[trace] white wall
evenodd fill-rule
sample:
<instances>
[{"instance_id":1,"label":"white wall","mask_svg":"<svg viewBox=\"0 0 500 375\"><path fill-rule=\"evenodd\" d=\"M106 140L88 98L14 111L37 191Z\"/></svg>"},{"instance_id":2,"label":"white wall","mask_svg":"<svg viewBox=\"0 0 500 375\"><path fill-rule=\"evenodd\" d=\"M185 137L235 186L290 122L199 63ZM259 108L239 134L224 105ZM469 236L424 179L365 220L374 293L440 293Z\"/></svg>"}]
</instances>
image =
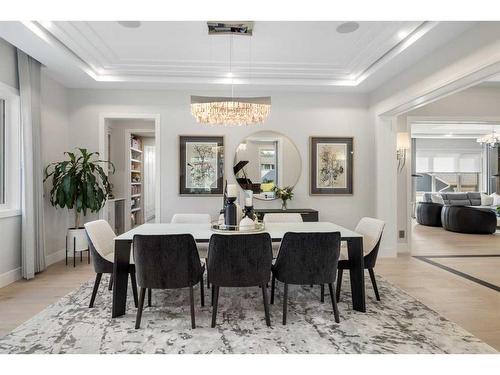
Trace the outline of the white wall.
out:
<instances>
[{"instance_id":1,"label":"white wall","mask_svg":"<svg viewBox=\"0 0 500 375\"><path fill-rule=\"evenodd\" d=\"M0 82L17 89L19 88L18 80L17 65L17 53L15 48L10 44L1 38L0 39Z\"/></svg>"},{"instance_id":2,"label":"white wall","mask_svg":"<svg viewBox=\"0 0 500 375\"><path fill-rule=\"evenodd\" d=\"M0 236L1 240L0 253L0 287L20 278L21 250L21 216L12 216L14 217L0 218ZM1 39L0 40L0 82L17 89L18 87L16 50L13 46Z\"/></svg>"},{"instance_id":3,"label":"white wall","mask_svg":"<svg viewBox=\"0 0 500 375\"><path fill-rule=\"evenodd\" d=\"M316 94L292 94L278 93L272 94L272 112L264 126L248 126L224 128L205 126L196 123L190 112L190 95L203 94L221 95L220 91L209 93L154 90L121 91L113 90L70 90L70 141L72 146L81 146L96 150L99 144L98 123L100 114L110 113L159 114L161 118L161 220L167 223L175 212L209 212L215 219L222 204L222 197L179 197L178 192L179 149L178 144L178 135L225 135L226 178L230 182L235 181L231 169L237 144L246 136L259 130L276 130L290 137L299 149L303 162L302 173L295 190L295 197L289 207L313 208L318 209L322 220L331 220L343 225L353 228L362 216L373 215L374 209L372 180L374 145L372 128L369 124L366 97L361 95L338 94L334 95ZM354 196L320 197L309 197L309 154L309 136L354 136ZM280 207L280 202L257 202L258 207Z\"/></svg>"},{"instance_id":4,"label":"white wall","mask_svg":"<svg viewBox=\"0 0 500 375\"><path fill-rule=\"evenodd\" d=\"M482 86L473 87L468 89L446 97L442 99L421 107L406 114L407 116L458 117L474 117L478 118L491 117L500 117L500 81L496 87Z\"/></svg>"}]
</instances>

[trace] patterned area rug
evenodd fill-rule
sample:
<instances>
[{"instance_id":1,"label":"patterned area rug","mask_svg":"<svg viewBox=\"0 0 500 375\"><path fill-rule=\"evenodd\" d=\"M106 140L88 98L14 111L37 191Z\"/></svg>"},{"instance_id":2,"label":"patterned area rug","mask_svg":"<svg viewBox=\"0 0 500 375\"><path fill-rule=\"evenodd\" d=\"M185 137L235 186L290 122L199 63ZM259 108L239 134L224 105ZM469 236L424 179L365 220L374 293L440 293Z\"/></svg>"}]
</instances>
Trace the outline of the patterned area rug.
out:
<instances>
[{"instance_id":1,"label":"patterned area rug","mask_svg":"<svg viewBox=\"0 0 500 375\"><path fill-rule=\"evenodd\" d=\"M188 290L153 291L153 306L144 310L141 328L134 330L136 308L130 295L127 315L117 319L111 319L111 293L106 289L107 283L104 279L93 309L88 308L93 282L89 281L17 328L0 340L0 353L497 353L494 349L379 277L379 287L382 301L376 301L367 278L367 313L354 312L349 306L350 296L349 279L345 278L340 304L340 324L335 324L327 287L324 304L320 303L319 287L290 286L287 326L282 326L282 283L277 283L278 288L274 306L270 306L272 327L268 328L265 324L261 292L260 288L230 289L221 288L217 329L210 328L211 306L201 308L199 304L199 288L195 292L197 329L191 330L188 296ZM211 291L205 290L207 302Z\"/></svg>"}]
</instances>

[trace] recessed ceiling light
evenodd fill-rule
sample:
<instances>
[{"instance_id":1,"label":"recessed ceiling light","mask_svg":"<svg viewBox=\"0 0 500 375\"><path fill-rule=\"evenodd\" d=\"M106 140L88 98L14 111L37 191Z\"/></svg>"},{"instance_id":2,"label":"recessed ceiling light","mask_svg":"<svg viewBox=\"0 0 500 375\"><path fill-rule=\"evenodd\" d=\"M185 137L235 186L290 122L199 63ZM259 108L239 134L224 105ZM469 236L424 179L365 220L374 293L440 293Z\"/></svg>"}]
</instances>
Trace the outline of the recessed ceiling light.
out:
<instances>
[{"instance_id":1,"label":"recessed ceiling light","mask_svg":"<svg viewBox=\"0 0 500 375\"><path fill-rule=\"evenodd\" d=\"M451 137L454 135L451 133L443 135L446 137Z\"/></svg>"},{"instance_id":2,"label":"recessed ceiling light","mask_svg":"<svg viewBox=\"0 0 500 375\"><path fill-rule=\"evenodd\" d=\"M355 22L347 22L340 24L336 29L337 32L343 34L351 33L355 31L359 28L359 23Z\"/></svg>"},{"instance_id":3,"label":"recessed ceiling light","mask_svg":"<svg viewBox=\"0 0 500 375\"><path fill-rule=\"evenodd\" d=\"M139 21L117 21L120 25L126 28L138 28L141 26L141 22Z\"/></svg>"}]
</instances>

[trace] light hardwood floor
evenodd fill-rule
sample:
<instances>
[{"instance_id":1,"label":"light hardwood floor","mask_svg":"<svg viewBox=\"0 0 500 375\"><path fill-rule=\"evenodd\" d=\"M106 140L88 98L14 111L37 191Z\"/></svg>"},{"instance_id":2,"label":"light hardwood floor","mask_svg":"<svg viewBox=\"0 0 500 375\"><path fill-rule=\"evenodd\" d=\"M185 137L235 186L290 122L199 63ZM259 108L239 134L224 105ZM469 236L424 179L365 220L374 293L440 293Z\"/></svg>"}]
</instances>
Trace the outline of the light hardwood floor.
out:
<instances>
[{"instance_id":1,"label":"light hardwood floor","mask_svg":"<svg viewBox=\"0 0 500 375\"><path fill-rule=\"evenodd\" d=\"M395 258L380 258L377 264L375 272L390 282L404 290L428 306L464 328L496 349L500 351L500 292L486 287L415 258L412 256L500 254L500 231L493 235L471 235L448 232L441 228L437 228L415 225L413 229L412 244L412 254L402 254ZM485 257L483 258L430 258L434 261L494 284L500 287L499 274L500 257Z\"/></svg>"},{"instance_id":2,"label":"light hardwood floor","mask_svg":"<svg viewBox=\"0 0 500 375\"><path fill-rule=\"evenodd\" d=\"M81 285L82 283L95 277L92 265L88 265L85 258L82 264L78 258L75 269L72 265L66 266L64 261L55 264L48 267L45 271L40 273L33 280L20 280L0 289L0 338L15 328L41 311L45 308Z\"/></svg>"},{"instance_id":3,"label":"light hardwood floor","mask_svg":"<svg viewBox=\"0 0 500 375\"><path fill-rule=\"evenodd\" d=\"M500 293L415 258L408 254L403 254L395 258L380 258L377 264L376 273L405 291L450 320L455 322L493 347L500 351ZM0 336L4 335L86 281L94 277L92 267L84 263L77 263L77 267L65 266L63 261L50 267L32 281L18 281L0 290ZM500 233L490 236L463 235L444 231L442 228L433 228L416 225L413 229L412 255L500 254ZM438 262L492 283L498 286L498 266L500 258L433 258ZM370 287L367 292L372 292Z\"/></svg>"}]
</instances>

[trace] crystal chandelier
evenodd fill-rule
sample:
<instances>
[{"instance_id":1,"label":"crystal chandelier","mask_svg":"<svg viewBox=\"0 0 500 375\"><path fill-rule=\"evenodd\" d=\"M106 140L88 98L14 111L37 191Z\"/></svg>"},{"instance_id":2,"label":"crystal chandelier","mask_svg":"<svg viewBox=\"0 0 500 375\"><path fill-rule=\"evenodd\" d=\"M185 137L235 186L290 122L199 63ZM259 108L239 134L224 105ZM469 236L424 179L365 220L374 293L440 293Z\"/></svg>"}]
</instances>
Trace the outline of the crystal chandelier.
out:
<instances>
[{"instance_id":1,"label":"crystal chandelier","mask_svg":"<svg viewBox=\"0 0 500 375\"><path fill-rule=\"evenodd\" d=\"M271 97L234 97L234 85L232 79L233 75L232 70L232 65L233 33L229 32L230 36L229 53L229 71L228 76L231 77L231 97L191 96L191 112L197 122L203 124L228 126L235 125L246 125L261 124L266 120L269 115L271 107ZM235 26L231 23L217 22L216 25L221 26L228 25L225 29L231 30L230 26ZM210 34L210 23L208 23L209 31ZM246 35L250 36L251 32Z\"/></svg>"},{"instance_id":2,"label":"crystal chandelier","mask_svg":"<svg viewBox=\"0 0 500 375\"><path fill-rule=\"evenodd\" d=\"M251 97L247 98L241 97L217 97L191 96L191 112L198 123L214 125L247 125L263 123L269 115L271 107L271 97Z\"/></svg>"},{"instance_id":3,"label":"crystal chandelier","mask_svg":"<svg viewBox=\"0 0 500 375\"><path fill-rule=\"evenodd\" d=\"M490 147L492 148L496 147L500 145L500 136L496 134L496 133L493 129L492 133L485 135L484 136L477 139L477 142L481 144L481 145L485 145Z\"/></svg>"}]
</instances>

